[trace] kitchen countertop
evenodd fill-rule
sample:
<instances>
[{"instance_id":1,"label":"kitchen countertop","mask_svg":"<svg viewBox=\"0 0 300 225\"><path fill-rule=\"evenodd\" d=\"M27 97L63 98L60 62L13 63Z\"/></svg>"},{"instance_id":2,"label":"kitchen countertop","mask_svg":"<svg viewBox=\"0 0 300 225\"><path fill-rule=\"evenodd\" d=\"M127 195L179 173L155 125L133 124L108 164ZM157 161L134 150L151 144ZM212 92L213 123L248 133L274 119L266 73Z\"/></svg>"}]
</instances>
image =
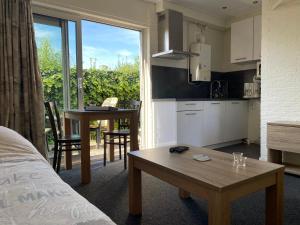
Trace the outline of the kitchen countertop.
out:
<instances>
[{"instance_id":1,"label":"kitchen countertop","mask_svg":"<svg viewBox=\"0 0 300 225\"><path fill-rule=\"evenodd\" d=\"M214 98L215 99L209 98L179 98L175 100L178 101L230 101L239 100L239 101L243 100L247 100L249 99L237 98L222 98L218 99Z\"/></svg>"},{"instance_id":2,"label":"kitchen countertop","mask_svg":"<svg viewBox=\"0 0 300 225\"><path fill-rule=\"evenodd\" d=\"M153 99L153 101L163 101L161 102L166 101L247 101L250 99L238 98L224 98L218 99L214 98L216 99L206 98L164 98L160 99Z\"/></svg>"}]
</instances>

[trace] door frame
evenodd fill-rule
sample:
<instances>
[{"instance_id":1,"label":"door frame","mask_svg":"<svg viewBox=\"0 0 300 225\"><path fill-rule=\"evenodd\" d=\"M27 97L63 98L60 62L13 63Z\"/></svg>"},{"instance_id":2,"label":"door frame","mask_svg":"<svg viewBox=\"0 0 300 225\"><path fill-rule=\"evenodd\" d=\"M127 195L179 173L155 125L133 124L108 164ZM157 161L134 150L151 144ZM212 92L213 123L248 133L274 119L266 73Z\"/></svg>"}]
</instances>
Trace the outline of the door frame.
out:
<instances>
[{"instance_id":1,"label":"door frame","mask_svg":"<svg viewBox=\"0 0 300 225\"><path fill-rule=\"evenodd\" d=\"M69 44L69 37L68 22L70 21L75 22L76 30L76 59L77 81L81 74L82 73L78 73L78 70L82 71L81 70L80 62L77 61L80 59L78 52L80 50L81 52L81 47L78 51L78 46L81 46L80 44L77 43L78 29L77 21L71 20L66 19L48 15L45 15L38 12L34 12L33 15L34 19L34 23L45 24L45 25L54 26L61 28L61 38L62 44L61 48L62 54L62 60L63 86L63 98L64 110L67 110L71 108L70 91L70 67ZM78 88L78 104L80 107L81 98L81 94Z\"/></svg>"},{"instance_id":2,"label":"door frame","mask_svg":"<svg viewBox=\"0 0 300 225\"><path fill-rule=\"evenodd\" d=\"M87 20L133 30L140 31L140 98L143 102L141 112L141 141L140 148L149 148L154 145L153 122L153 110L150 71L151 66L150 45L150 27L144 25L140 25L118 19L101 16L93 15L86 13L68 9L66 8L54 6L47 4L33 2L33 12L42 15L50 16L67 20L71 20L76 22L77 63L78 85L78 103L79 109L84 109L83 96L84 97L82 71L83 73L82 56L82 39L81 20Z\"/></svg>"}]
</instances>

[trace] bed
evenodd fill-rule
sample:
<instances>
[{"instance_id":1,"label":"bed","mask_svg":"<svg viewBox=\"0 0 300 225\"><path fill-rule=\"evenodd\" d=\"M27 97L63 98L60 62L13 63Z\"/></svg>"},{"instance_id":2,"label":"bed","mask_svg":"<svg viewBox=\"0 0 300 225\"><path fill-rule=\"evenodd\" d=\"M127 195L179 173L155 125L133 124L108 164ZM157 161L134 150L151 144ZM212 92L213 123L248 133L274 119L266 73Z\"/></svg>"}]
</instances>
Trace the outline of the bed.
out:
<instances>
[{"instance_id":1,"label":"bed","mask_svg":"<svg viewBox=\"0 0 300 225\"><path fill-rule=\"evenodd\" d=\"M14 131L0 126L0 224L3 225L110 225L115 224L109 217L77 193L56 174L50 165L41 155L30 142Z\"/></svg>"}]
</instances>

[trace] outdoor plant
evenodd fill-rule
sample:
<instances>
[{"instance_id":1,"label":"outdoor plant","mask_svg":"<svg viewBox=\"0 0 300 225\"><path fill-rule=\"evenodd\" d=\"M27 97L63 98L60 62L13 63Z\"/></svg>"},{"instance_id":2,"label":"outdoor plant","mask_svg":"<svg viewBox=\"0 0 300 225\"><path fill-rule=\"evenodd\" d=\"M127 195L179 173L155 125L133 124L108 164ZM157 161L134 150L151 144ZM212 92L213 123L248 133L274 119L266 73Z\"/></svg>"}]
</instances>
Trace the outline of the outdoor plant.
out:
<instances>
[{"instance_id":1,"label":"outdoor plant","mask_svg":"<svg viewBox=\"0 0 300 225\"><path fill-rule=\"evenodd\" d=\"M95 104L100 106L106 97L116 97L120 100L139 100L140 87L139 84L139 61L137 57L134 63L129 63L119 62L117 68L109 68L105 66L98 68L83 69L84 104L84 105ZM61 110L63 107L63 80L62 59L61 54L52 49L49 41L46 39L41 42L41 44L38 50L39 62L44 88L45 101L56 101ZM77 74L76 67L72 66L70 69L70 81L71 108L77 108Z\"/></svg>"}]
</instances>

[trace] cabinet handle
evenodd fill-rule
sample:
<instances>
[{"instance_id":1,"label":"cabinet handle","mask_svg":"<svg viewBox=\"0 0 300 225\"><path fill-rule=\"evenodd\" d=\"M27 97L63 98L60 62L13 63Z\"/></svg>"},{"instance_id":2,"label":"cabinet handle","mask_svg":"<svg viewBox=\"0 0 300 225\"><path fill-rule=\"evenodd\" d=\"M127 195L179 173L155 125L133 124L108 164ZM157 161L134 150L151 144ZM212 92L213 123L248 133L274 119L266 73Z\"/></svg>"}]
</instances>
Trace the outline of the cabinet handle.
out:
<instances>
[{"instance_id":1,"label":"cabinet handle","mask_svg":"<svg viewBox=\"0 0 300 225\"><path fill-rule=\"evenodd\" d=\"M196 115L196 113L186 113L185 115L189 116Z\"/></svg>"},{"instance_id":2,"label":"cabinet handle","mask_svg":"<svg viewBox=\"0 0 300 225\"><path fill-rule=\"evenodd\" d=\"M187 106L192 105L197 105L194 103L186 103L185 105Z\"/></svg>"},{"instance_id":3,"label":"cabinet handle","mask_svg":"<svg viewBox=\"0 0 300 225\"><path fill-rule=\"evenodd\" d=\"M211 104L216 105L221 104L216 102L215 103L211 103Z\"/></svg>"},{"instance_id":4,"label":"cabinet handle","mask_svg":"<svg viewBox=\"0 0 300 225\"><path fill-rule=\"evenodd\" d=\"M248 59L245 57L240 57L242 58L238 58L234 59L237 61L244 60Z\"/></svg>"},{"instance_id":5,"label":"cabinet handle","mask_svg":"<svg viewBox=\"0 0 300 225\"><path fill-rule=\"evenodd\" d=\"M241 104L238 102L232 102L232 104Z\"/></svg>"}]
</instances>

